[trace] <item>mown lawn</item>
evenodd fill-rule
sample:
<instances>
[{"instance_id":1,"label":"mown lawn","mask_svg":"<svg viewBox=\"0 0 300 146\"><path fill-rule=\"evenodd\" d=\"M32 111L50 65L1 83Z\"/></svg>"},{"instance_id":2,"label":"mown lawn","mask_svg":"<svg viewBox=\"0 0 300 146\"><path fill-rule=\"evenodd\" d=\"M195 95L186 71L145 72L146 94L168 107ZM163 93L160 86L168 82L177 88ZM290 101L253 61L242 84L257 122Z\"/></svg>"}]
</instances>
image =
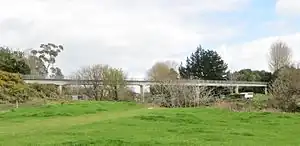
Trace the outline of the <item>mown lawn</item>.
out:
<instances>
[{"instance_id":1,"label":"mown lawn","mask_svg":"<svg viewBox=\"0 0 300 146\"><path fill-rule=\"evenodd\" d=\"M274 146L300 145L299 135L300 131L300 115L296 114L270 113L252 113L232 112L224 110L209 108L169 109L156 108L150 109L144 106L131 103L101 102L79 102L65 105L48 105L40 107L24 108L0 114L0 145L8 146L43 145L112 145L126 145L130 146L141 145L162 145L166 146L175 145L181 146L206 145L213 145L218 146L222 145L235 146L242 146L246 145L253 146L269 145Z\"/></svg>"}]
</instances>

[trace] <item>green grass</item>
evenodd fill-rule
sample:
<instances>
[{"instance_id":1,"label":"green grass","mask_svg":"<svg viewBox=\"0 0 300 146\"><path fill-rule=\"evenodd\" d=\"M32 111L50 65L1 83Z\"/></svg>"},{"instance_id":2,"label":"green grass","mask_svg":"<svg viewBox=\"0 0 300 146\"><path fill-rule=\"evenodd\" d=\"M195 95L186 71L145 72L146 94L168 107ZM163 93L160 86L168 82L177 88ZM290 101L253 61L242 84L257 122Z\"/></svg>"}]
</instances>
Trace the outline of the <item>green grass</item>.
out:
<instances>
[{"instance_id":1,"label":"green grass","mask_svg":"<svg viewBox=\"0 0 300 146\"><path fill-rule=\"evenodd\" d=\"M224 110L209 108L168 109L159 108L149 109L144 106L131 103L101 102L76 102L76 103L65 105L48 105L39 107L27 108L23 108L0 114L0 145L8 146L41 145L63 145L68 146L79 145L109 145L113 146L118 145L122 146L149 145L156 145L167 146L176 145L180 146L207 145L213 145L218 146L222 145L235 146L271 145L274 146L299 145L300 141L298 137L300 130L300 115L296 114L258 112L254 113L232 112Z\"/></svg>"}]
</instances>

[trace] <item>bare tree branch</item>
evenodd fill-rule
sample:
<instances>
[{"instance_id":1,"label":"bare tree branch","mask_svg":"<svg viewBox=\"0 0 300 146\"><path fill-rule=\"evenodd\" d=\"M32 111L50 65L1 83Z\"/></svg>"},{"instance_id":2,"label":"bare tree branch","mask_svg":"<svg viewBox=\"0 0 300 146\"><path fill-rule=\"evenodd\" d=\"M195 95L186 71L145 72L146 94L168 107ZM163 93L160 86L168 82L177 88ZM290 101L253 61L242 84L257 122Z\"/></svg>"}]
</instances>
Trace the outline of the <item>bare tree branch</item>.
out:
<instances>
[{"instance_id":1,"label":"bare tree branch","mask_svg":"<svg viewBox=\"0 0 300 146\"><path fill-rule=\"evenodd\" d=\"M281 41L274 42L271 46L269 54L269 64L270 70L272 70L274 72L279 69L286 66L290 66L291 64L292 54L291 50L287 45L287 44Z\"/></svg>"},{"instance_id":2,"label":"bare tree branch","mask_svg":"<svg viewBox=\"0 0 300 146\"><path fill-rule=\"evenodd\" d=\"M81 68L81 69L74 73L73 78L81 82L85 82L83 83L84 85L85 93L87 96L96 100L102 100L106 99L111 100L118 100L122 97L119 96L119 92L126 89L126 76L122 70L109 67L108 65L92 65L94 66L89 66Z\"/></svg>"},{"instance_id":3,"label":"bare tree branch","mask_svg":"<svg viewBox=\"0 0 300 146\"><path fill-rule=\"evenodd\" d=\"M156 91L157 94L155 94L151 102L154 104L161 106L168 107L174 107L172 108L179 107L196 107L211 104L214 100L213 89L211 88L206 87L202 86L186 86L178 85L177 86L176 81L165 81L160 84L152 87L152 90Z\"/></svg>"}]
</instances>

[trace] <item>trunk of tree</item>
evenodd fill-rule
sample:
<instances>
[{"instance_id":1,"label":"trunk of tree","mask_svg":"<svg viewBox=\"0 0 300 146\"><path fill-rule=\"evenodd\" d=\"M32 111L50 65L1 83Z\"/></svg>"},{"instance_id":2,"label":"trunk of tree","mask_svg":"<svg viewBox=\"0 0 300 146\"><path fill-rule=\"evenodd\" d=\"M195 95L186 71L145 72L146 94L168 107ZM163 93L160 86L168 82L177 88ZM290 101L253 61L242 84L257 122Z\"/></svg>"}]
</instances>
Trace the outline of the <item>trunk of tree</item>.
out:
<instances>
[{"instance_id":1,"label":"trunk of tree","mask_svg":"<svg viewBox=\"0 0 300 146\"><path fill-rule=\"evenodd\" d=\"M115 100L118 100L118 94L117 85L114 86L115 98L114 96Z\"/></svg>"},{"instance_id":2,"label":"trunk of tree","mask_svg":"<svg viewBox=\"0 0 300 146\"><path fill-rule=\"evenodd\" d=\"M102 88L100 91L100 100L102 100L104 96L104 92Z\"/></svg>"},{"instance_id":3,"label":"trunk of tree","mask_svg":"<svg viewBox=\"0 0 300 146\"><path fill-rule=\"evenodd\" d=\"M16 103L15 107L16 105L16 108L19 108L19 103L17 98L15 105Z\"/></svg>"}]
</instances>

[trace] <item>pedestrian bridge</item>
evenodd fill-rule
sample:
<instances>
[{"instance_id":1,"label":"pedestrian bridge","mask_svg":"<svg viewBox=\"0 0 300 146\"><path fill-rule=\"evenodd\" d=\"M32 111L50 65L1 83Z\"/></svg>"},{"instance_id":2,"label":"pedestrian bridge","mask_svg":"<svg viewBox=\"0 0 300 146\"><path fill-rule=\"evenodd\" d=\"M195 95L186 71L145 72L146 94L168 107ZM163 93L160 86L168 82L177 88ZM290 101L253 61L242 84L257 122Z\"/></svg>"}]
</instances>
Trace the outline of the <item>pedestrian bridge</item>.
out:
<instances>
[{"instance_id":1,"label":"pedestrian bridge","mask_svg":"<svg viewBox=\"0 0 300 146\"><path fill-rule=\"evenodd\" d=\"M126 85L132 85L139 86L140 88L140 93L143 97L144 95L144 90L145 86L158 85L171 85L192 86L205 86L226 87L235 87L235 92L238 93L239 91L239 87L261 87L265 88L265 92L267 95L267 83L265 82L253 82L241 81L237 81L205 80L184 80L180 79L171 81L155 81L143 79L125 79ZM39 76L25 75L21 76L25 82L31 84L29 83L44 84L53 84L58 85L58 89L61 94L62 90L62 86L67 85L92 85L96 83L99 84L104 84L105 80L80 80L64 78L65 79L52 79ZM117 85L122 83L120 82L119 84L116 80L115 82L111 82L110 84Z\"/></svg>"},{"instance_id":2,"label":"pedestrian bridge","mask_svg":"<svg viewBox=\"0 0 300 146\"><path fill-rule=\"evenodd\" d=\"M257 82L237 81L231 81L211 80L184 80L178 79L180 80L166 81L157 81L141 79L125 79L126 85L145 85L143 86L152 85L157 85L161 84L168 85L175 85L196 86L230 86L237 87L235 86L244 87L267 87L267 83L263 82ZM23 75L22 77L26 83L48 84L63 85L91 85L95 83L102 84L106 81L103 80L86 80L66 79L67 78L61 79L51 79L42 77L34 76ZM118 83L117 81L115 82L111 82L111 84L119 84L122 82Z\"/></svg>"}]
</instances>

